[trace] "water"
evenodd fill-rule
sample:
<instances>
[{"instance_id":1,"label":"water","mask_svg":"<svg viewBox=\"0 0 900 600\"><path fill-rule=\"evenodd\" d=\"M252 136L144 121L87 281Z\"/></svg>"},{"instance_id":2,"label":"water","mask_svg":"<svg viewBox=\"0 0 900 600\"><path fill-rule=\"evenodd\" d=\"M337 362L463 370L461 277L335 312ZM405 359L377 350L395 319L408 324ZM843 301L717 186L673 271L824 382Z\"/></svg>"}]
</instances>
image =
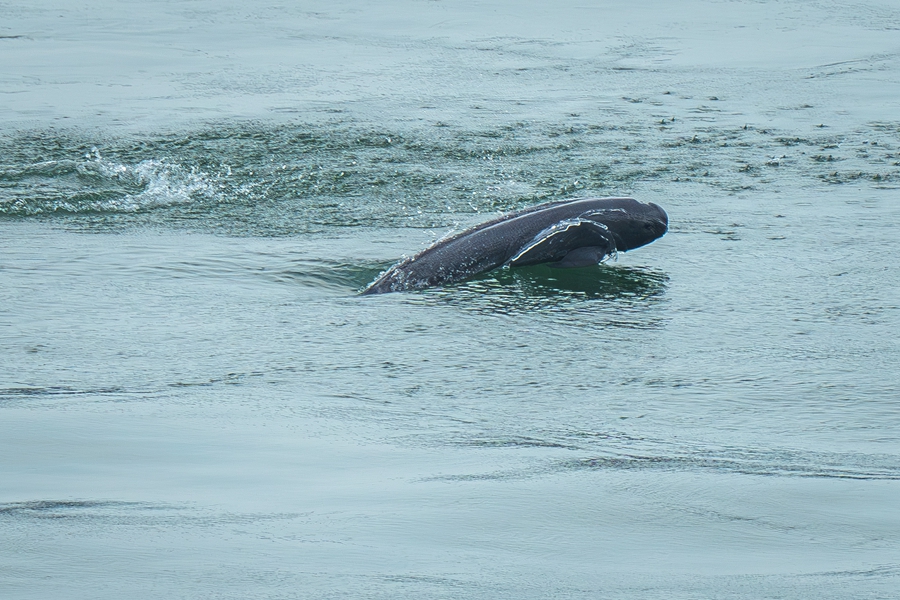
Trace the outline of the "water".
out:
<instances>
[{"instance_id":1,"label":"water","mask_svg":"<svg viewBox=\"0 0 900 600\"><path fill-rule=\"evenodd\" d=\"M728 2L563 4L307 3L301 6L189 2L0 4L0 574L3 598L892 598L900 594L900 442L897 233L900 216L900 10L890 2ZM395 261L454 231L538 202L598 195L629 195L664 206L671 218L667 237L596 268L561 271L538 267L493 272L445 289L367 297L355 294Z\"/></svg>"}]
</instances>

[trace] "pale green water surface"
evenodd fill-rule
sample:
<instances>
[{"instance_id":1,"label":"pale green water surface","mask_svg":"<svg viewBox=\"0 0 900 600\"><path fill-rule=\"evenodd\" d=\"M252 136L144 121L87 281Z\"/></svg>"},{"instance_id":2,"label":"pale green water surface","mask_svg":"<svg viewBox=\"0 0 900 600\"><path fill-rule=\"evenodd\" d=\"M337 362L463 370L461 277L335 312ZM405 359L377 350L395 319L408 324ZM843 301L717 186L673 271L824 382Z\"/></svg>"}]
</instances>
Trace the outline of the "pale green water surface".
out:
<instances>
[{"instance_id":1,"label":"pale green water surface","mask_svg":"<svg viewBox=\"0 0 900 600\"><path fill-rule=\"evenodd\" d=\"M235 598L894 598L900 595L900 276L900 7L888 1L749 2L460 3L415 1L272 4L257 2L104 2L0 2L0 598ZM668 210L671 231L655 243L592 269L502 269L445 289L362 297L356 294L382 270L445 234L541 201L628 194Z\"/></svg>"}]
</instances>

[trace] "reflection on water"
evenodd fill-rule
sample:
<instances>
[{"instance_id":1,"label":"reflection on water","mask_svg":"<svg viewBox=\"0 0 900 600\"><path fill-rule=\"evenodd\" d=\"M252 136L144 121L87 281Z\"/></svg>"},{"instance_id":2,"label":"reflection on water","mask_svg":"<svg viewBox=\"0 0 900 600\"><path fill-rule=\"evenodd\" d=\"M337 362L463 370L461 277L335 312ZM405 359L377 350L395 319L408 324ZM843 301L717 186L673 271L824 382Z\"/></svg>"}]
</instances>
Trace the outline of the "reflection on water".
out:
<instances>
[{"instance_id":1,"label":"reflection on water","mask_svg":"<svg viewBox=\"0 0 900 600\"><path fill-rule=\"evenodd\" d=\"M601 299L625 302L637 302L656 299L664 294L668 281L668 276L660 271L648 268L615 266L606 264L599 264L594 266L574 269L557 269L542 264L531 267L501 269L494 272L493 277L500 285L511 285L522 290L523 294L530 297L551 299L561 295L591 299Z\"/></svg>"},{"instance_id":2,"label":"reflection on water","mask_svg":"<svg viewBox=\"0 0 900 600\"><path fill-rule=\"evenodd\" d=\"M453 306L476 313L512 316L521 315L539 316L583 326L588 319L596 325L642 328L658 326L660 320L659 315L648 308L664 299L669 277L659 270L639 267L627 267L602 264L590 267L573 269L555 269L544 265L516 268L500 268L457 285L409 294L409 301L416 304L438 303Z\"/></svg>"}]
</instances>

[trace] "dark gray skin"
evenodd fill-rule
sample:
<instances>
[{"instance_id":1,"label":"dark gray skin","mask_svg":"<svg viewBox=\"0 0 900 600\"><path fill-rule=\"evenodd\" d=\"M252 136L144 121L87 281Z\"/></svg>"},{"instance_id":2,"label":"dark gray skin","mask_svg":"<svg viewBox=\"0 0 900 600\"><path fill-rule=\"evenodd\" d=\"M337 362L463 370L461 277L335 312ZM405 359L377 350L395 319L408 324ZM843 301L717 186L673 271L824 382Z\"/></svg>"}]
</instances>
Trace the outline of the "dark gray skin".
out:
<instances>
[{"instance_id":1,"label":"dark gray skin","mask_svg":"<svg viewBox=\"0 0 900 600\"><path fill-rule=\"evenodd\" d=\"M361 293L374 294L432 287L455 283L502 266L515 267L546 263L553 267L569 268L594 265L616 252L624 252L650 243L666 233L668 225L667 213L655 203L642 203L630 198L592 198L549 203L507 214L440 241L420 253L393 266Z\"/></svg>"}]
</instances>

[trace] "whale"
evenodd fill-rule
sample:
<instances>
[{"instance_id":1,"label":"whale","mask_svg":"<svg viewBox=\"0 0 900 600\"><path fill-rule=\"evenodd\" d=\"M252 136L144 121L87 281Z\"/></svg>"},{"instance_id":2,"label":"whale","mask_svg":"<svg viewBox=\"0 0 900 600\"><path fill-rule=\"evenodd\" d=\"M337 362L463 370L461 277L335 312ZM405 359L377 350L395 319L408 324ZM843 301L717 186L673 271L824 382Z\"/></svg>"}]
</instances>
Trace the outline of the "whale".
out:
<instances>
[{"instance_id":1,"label":"whale","mask_svg":"<svg viewBox=\"0 0 900 600\"><path fill-rule=\"evenodd\" d=\"M663 236L668 230L668 215L659 205L625 197L573 199L543 204L508 213L441 240L411 258L406 258L388 269L360 293L366 295L431 288L457 283L500 267L516 267L543 264L558 268L574 268L595 265L617 254L643 246Z\"/></svg>"}]
</instances>

